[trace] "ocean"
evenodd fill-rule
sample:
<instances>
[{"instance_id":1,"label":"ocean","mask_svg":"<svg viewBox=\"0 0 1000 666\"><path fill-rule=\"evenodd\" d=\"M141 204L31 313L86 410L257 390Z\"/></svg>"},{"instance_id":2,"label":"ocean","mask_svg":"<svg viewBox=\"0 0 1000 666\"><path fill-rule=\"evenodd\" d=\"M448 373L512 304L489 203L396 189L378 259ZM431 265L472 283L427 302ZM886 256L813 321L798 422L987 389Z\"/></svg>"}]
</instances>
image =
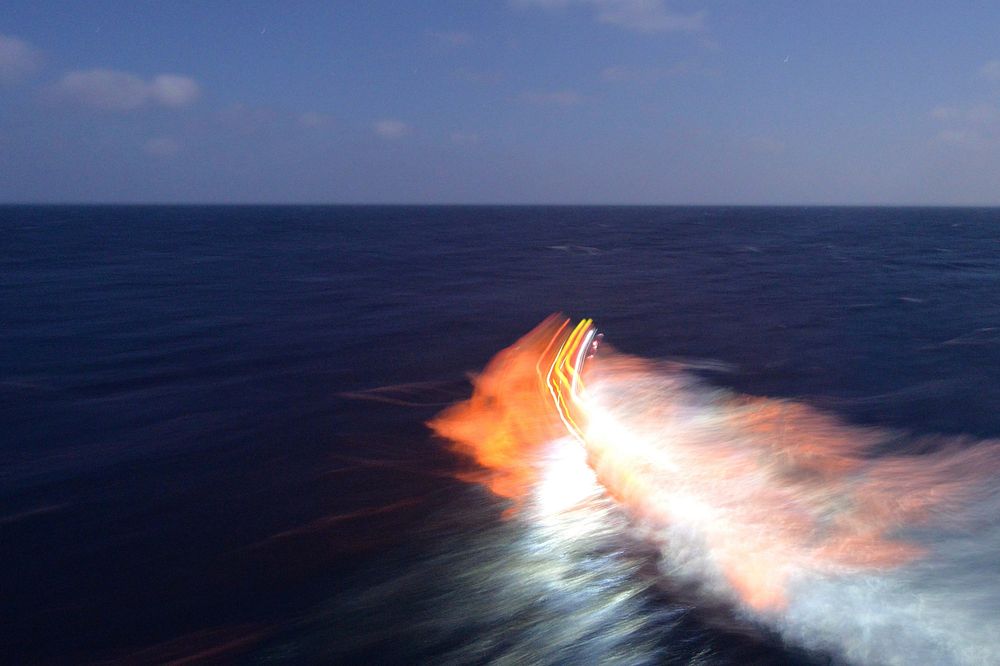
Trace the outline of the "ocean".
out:
<instances>
[{"instance_id":1,"label":"ocean","mask_svg":"<svg viewBox=\"0 0 1000 666\"><path fill-rule=\"evenodd\" d=\"M681 664L984 663L1000 660L1000 516L993 440L1000 437L1000 209L789 207L224 206L2 206L0 214L0 660L6 663L160 663L181 660L247 663L652 663ZM592 320L609 352L597 349L588 390L628 433L597 449L566 436L510 450L518 459L492 462L427 425L467 398L482 368L553 313ZM789 435L747 434L747 404L806 410ZM817 565L817 544L882 554L886 543L913 546L900 557ZM792 504L822 526L771 534ZM498 491L486 474L535 469L517 491ZM651 453L624 458L622 441L640 431ZM856 497L863 491L881 507L921 506L887 516ZM540 498L543 486L573 504L550 509ZM685 465L660 462L660 455L680 454L702 447ZM706 491L725 481L737 504ZM545 486L556 472L570 475L569 485ZM821 453L780 448L813 441ZM795 474L775 471L773 460L791 461Z\"/></svg>"}]
</instances>

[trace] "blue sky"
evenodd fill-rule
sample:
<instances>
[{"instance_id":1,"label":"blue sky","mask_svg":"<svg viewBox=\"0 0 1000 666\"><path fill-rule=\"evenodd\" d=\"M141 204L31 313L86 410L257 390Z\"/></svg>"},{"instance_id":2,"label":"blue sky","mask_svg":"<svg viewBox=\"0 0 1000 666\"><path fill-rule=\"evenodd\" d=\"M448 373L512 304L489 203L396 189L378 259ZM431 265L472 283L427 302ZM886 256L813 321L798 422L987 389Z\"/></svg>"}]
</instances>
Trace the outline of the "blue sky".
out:
<instances>
[{"instance_id":1,"label":"blue sky","mask_svg":"<svg viewBox=\"0 0 1000 666\"><path fill-rule=\"evenodd\" d=\"M532 0L392 2L7 2L0 14L0 202L120 202L902 204L1000 204L1000 3L587 0Z\"/></svg>"}]
</instances>

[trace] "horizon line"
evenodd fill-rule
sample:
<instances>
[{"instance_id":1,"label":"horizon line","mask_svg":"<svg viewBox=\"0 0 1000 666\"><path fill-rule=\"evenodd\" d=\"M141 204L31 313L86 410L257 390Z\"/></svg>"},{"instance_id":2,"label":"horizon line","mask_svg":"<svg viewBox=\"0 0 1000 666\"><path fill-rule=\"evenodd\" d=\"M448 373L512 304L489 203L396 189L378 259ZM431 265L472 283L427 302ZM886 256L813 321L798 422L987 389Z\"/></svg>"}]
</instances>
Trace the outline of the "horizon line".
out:
<instances>
[{"instance_id":1,"label":"horizon line","mask_svg":"<svg viewBox=\"0 0 1000 666\"><path fill-rule=\"evenodd\" d=\"M620 208L976 208L981 209L1000 208L1000 203L697 203L573 203L557 202L535 203L520 203L416 202L238 202L226 201L202 202L124 201L6 202L0 201L0 207L65 207L70 206L89 207L306 207L490 207L529 208L533 207Z\"/></svg>"}]
</instances>

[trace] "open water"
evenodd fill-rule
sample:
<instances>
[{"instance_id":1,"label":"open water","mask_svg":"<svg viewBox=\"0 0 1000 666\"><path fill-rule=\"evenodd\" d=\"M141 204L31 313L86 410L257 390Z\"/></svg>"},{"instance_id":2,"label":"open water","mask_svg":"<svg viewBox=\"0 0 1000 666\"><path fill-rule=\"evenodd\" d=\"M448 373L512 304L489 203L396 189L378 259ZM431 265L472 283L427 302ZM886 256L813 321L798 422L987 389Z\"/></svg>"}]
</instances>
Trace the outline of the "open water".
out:
<instances>
[{"instance_id":1,"label":"open water","mask_svg":"<svg viewBox=\"0 0 1000 666\"><path fill-rule=\"evenodd\" d=\"M892 454L893 441L919 462L921 442L945 442L951 448L989 447L1000 429L1000 210L907 208L549 207L54 207L6 206L0 210L0 657L4 663L162 662L187 658L254 663L886 663L921 663L988 663L1000 625L1000 542L989 520L934 528L914 540L964 555L935 560L936 587L923 586L919 563L864 577L866 587L885 585L882 606L907 607L892 617L826 578L779 609L764 613L671 574L671 540L645 539L609 497L591 497L585 525L568 530L512 505L467 476L475 465L424 424L470 392L468 376L554 311L592 319L615 349L638 357L679 361L709 387L778 400L793 399L856 430L895 433L874 455ZM853 598L851 618L827 627L815 603ZM989 489L968 500L992 507Z\"/></svg>"}]
</instances>

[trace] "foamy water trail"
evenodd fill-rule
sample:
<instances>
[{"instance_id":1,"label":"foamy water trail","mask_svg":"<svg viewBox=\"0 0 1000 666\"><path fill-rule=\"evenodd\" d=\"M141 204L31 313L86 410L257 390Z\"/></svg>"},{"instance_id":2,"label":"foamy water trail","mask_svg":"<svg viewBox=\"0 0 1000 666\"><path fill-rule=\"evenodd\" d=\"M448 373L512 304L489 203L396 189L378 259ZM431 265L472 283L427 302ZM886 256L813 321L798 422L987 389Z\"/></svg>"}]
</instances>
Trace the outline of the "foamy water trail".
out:
<instances>
[{"instance_id":1,"label":"foamy water trail","mask_svg":"<svg viewBox=\"0 0 1000 666\"><path fill-rule=\"evenodd\" d=\"M595 356L593 328L587 320L575 328L553 317L498 357L475 381L474 397L445 411L430 425L483 467L479 479L498 494L517 500L518 519L530 525L540 543L584 544L614 528L625 531L657 549L661 581L693 587L706 603L727 603L735 616L779 630L788 640L853 663L979 664L1000 659L1000 476L1000 446L997 442L909 441L891 433L846 425L832 416L794 402L743 396L705 385L680 365L645 361L601 349ZM608 523L608 511L619 512L625 519ZM883 453L919 449L921 454Z\"/></svg>"}]
</instances>

